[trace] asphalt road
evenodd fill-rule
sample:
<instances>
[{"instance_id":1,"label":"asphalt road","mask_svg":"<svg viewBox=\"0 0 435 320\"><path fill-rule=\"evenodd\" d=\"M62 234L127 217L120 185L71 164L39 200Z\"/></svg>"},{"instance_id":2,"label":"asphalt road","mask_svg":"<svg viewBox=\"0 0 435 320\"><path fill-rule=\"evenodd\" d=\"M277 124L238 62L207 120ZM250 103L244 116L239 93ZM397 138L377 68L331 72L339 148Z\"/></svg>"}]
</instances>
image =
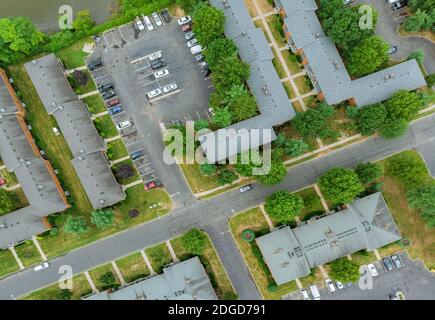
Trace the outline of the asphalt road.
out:
<instances>
[{"instance_id":1,"label":"asphalt road","mask_svg":"<svg viewBox=\"0 0 435 320\"><path fill-rule=\"evenodd\" d=\"M185 206L176 209L168 215L161 218L114 235L73 251L61 257L52 260L50 268L36 273L31 269L22 271L0 280L0 299L11 299L11 295L18 297L32 291L55 282L59 279L58 268L62 265L70 265L76 274L166 240L181 234L193 227L199 227L209 231L212 239L224 264L225 268L239 295L243 299L252 299L259 298L258 292L253 289L253 283L245 267L241 262L240 252L235 251L235 242L229 235L227 222L235 212L239 212L260 204L266 196L278 190L284 189L295 191L312 184L325 172L329 169L336 166L352 167L361 162L377 160L407 149L432 148L426 155L426 162L434 164L435 155L435 114L414 122L411 126L407 134L396 140L386 140L379 138L373 138L333 152L323 157L311 160L290 168L286 179L281 183L270 188L258 185L251 191L241 196L238 190L230 191L209 200L193 201Z\"/></svg>"}]
</instances>

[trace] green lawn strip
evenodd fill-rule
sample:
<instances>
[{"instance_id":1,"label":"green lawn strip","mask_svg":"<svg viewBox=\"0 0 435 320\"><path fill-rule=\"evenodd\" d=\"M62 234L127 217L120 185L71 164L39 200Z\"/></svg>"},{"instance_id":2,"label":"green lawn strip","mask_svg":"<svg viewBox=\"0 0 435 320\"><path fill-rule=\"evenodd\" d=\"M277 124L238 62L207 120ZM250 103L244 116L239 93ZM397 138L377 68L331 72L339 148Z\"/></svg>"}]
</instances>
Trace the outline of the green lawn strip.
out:
<instances>
[{"instance_id":1,"label":"green lawn strip","mask_svg":"<svg viewBox=\"0 0 435 320\"><path fill-rule=\"evenodd\" d=\"M60 58L66 69L74 69L85 65L84 58L89 54L82 51L85 43L93 43L92 39L89 37L78 42L72 46L66 49L60 51L56 53L56 56Z\"/></svg>"},{"instance_id":2,"label":"green lawn strip","mask_svg":"<svg viewBox=\"0 0 435 320\"><path fill-rule=\"evenodd\" d=\"M305 104L307 108L313 108L317 107L320 101L318 100L316 95L311 95L313 96L309 96L303 99L304 103Z\"/></svg>"},{"instance_id":3,"label":"green lawn strip","mask_svg":"<svg viewBox=\"0 0 435 320\"><path fill-rule=\"evenodd\" d=\"M117 165L112 166L112 170L115 174L116 178L120 184L125 185L127 185L140 179L140 177L131 159L126 159L128 160L125 160L116 164ZM127 164L131 166L134 169L135 173L132 177L126 179L116 176L117 168L118 168L126 164Z\"/></svg>"},{"instance_id":4,"label":"green lawn strip","mask_svg":"<svg viewBox=\"0 0 435 320\"><path fill-rule=\"evenodd\" d=\"M119 139L108 143L107 144L108 149L107 154L108 158L113 161L128 156L128 153L122 139Z\"/></svg>"},{"instance_id":5,"label":"green lawn strip","mask_svg":"<svg viewBox=\"0 0 435 320\"><path fill-rule=\"evenodd\" d=\"M95 285L98 290L103 291L104 291L110 288L116 288L120 286L121 284L114 270L112 265L110 263L96 268L89 271L89 274ZM100 278L105 274L107 273L110 272L113 274L115 281L111 284L103 283Z\"/></svg>"},{"instance_id":6,"label":"green lawn strip","mask_svg":"<svg viewBox=\"0 0 435 320\"><path fill-rule=\"evenodd\" d=\"M402 237L410 240L410 246L405 247L413 259L419 258L423 260L429 270L435 267L435 234L432 229L427 227L425 222L421 217L419 211L410 208L406 198L406 194L408 190L406 186L402 185L392 173L387 169L382 180L384 184L383 189L383 195L398 226L401 233ZM403 154L408 154L417 159L425 166L424 162L420 155L414 151L404 151L404 152L386 159L379 162L384 168L388 168L388 162L397 157ZM385 255L390 254L402 248L397 242L388 246L379 249L380 255ZM435 183L435 180L430 177L429 173L427 173L426 183Z\"/></svg>"},{"instance_id":7,"label":"green lawn strip","mask_svg":"<svg viewBox=\"0 0 435 320\"><path fill-rule=\"evenodd\" d=\"M19 266L10 250L1 250L0 248L0 278L11 273L15 272L19 270Z\"/></svg>"},{"instance_id":8,"label":"green lawn strip","mask_svg":"<svg viewBox=\"0 0 435 320\"><path fill-rule=\"evenodd\" d=\"M79 85L75 79L73 74L68 75L68 80L75 91L78 95L82 95L96 90L97 89L95 84L88 70L80 70L79 72L85 73L87 76L87 81L85 85Z\"/></svg>"},{"instance_id":9,"label":"green lawn strip","mask_svg":"<svg viewBox=\"0 0 435 320\"><path fill-rule=\"evenodd\" d=\"M59 294L61 290L58 283L52 285L34 292L22 298L24 300L59 300ZM73 277L73 287L71 291L72 295L71 300L78 300L82 297L91 294L92 290L86 278L83 274L81 274Z\"/></svg>"},{"instance_id":10,"label":"green lawn strip","mask_svg":"<svg viewBox=\"0 0 435 320\"><path fill-rule=\"evenodd\" d=\"M299 73L303 71L303 66L298 62L297 57L296 55L292 53L288 50L282 50L281 53L286 63L291 74L294 75Z\"/></svg>"},{"instance_id":11,"label":"green lawn strip","mask_svg":"<svg viewBox=\"0 0 435 320\"><path fill-rule=\"evenodd\" d=\"M96 118L94 121L95 126L97 129L100 135L103 139L106 139L114 137L118 135L119 134L117 129L116 128L110 115L104 115L104 116Z\"/></svg>"},{"instance_id":12,"label":"green lawn strip","mask_svg":"<svg viewBox=\"0 0 435 320\"><path fill-rule=\"evenodd\" d=\"M307 76L302 75L294 79L295 82L297 87L298 87L299 93L301 95L311 92L312 89L311 88L307 82L310 81Z\"/></svg>"},{"instance_id":13,"label":"green lawn strip","mask_svg":"<svg viewBox=\"0 0 435 320\"><path fill-rule=\"evenodd\" d=\"M302 220L307 220L311 218L312 216L316 215L320 215L325 213L325 211L322 205L321 201L314 188L315 187L308 187L310 188L303 189L295 193L298 195L302 197L304 201L305 206L302 211L300 218Z\"/></svg>"},{"instance_id":14,"label":"green lawn strip","mask_svg":"<svg viewBox=\"0 0 435 320\"><path fill-rule=\"evenodd\" d=\"M144 278L150 275L150 273L140 252L138 252L128 256L120 259L116 261L116 265L117 265L126 282L130 283L138 279Z\"/></svg>"},{"instance_id":15,"label":"green lawn strip","mask_svg":"<svg viewBox=\"0 0 435 320\"><path fill-rule=\"evenodd\" d=\"M280 23L280 19L277 15L273 15L266 18L267 23L269 26L271 32L277 44L280 48L285 46L285 39L278 29L278 23L280 27L282 30L282 24Z\"/></svg>"},{"instance_id":16,"label":"green lawn strip","mask_svg":"<svg viewBox=\"0 0 435 320\"><path fill-rule=\"evenodd\" d=\"M56 120L48 115L37 94L31 81L22 65L8 67L14 80L14 84L18 87L22 101L26 103L27 116L26 117L28 124L32 126L32 135L39 147L44 150L54 168L59 170L58 177L64 189L69 191L74 204L77 210L81 212L90 212L92 207L71 163L72 156L69 148L62 136L55 136L52 130L53 127L57 127Z\"/></svg>"},{"instance_id":17,"label":"green lawn strip","mask_svg":"<svg viewBox=\"0 0 435 320\"><path fill-rule=\"evenodd\" d=\"M317 267L312 269L311 268L311 273L309 275L299 278L299 279L301 282L303 287L309 287L310 285L317 284L322 284L323 286L323 277L321 272L319 268Z\"/></svg>"},{"instance_id":18,"label":"green lawn strip","mask_svg":"<svg viewBox=\"0 0 435 320\"><path fill-rule=\"evenodd\" d=\"M171 208L171 200L167 193L159 188L148 192L143 189L143 185L138 185L126 190L127 198L123 201L114 206L115 216L115 222L113 227L103 230L96 229L90 222L90 211L83 216L89 223L90 229L88 232L78 237L65 233L62 226L65 222L68 215L60 215L56 217L55 225L59 226L59 233L53 237L47 233L39 236L38 240L45 254L51 258L65 253L69 251L89 244L93 242L134 226L152 220L169 212ZM162 205L155 208L149 208L149 205L159 203ZM68 212L72 215L81 215L76 211L74 212ZM137 212L137 215L129 215L133 211Z\"/></svg>"},{"instance_id":19,"label":"green lawn strip","mask_svg":"<svg viewBox=\"0 0 435 320\"><path fill-rule=\"evenodd\" d=\"M231 295L233 296L236 294L221 262L207 234L207 245L202 255L199 257L205 269L211 280L212 285L220 298L223 299ZM182 244L181 237L177 238L172 240L171 241L172 246L178 258L182 261L186 260L194 256L194 254L185 250Z\"/></svg>"},{"instance_id":20,"label":"green lawn strip","mask_svg":"<svg viewBox=\"0 0 435 320\"><path fill-rule=\"evenodd\" d=\"M27 206L29 204L25 195L22 189L23 188L19 188L9 192L14 202L14 207L12 211L14 211Z\"/></svg>"},{"instance_id":21,"label":"green lawn strip","mask_svg":"<svg viewBox=\"0 0 435 320\"><path fill-rule=\"evenodd\" d=\"M290 81L288 80L284 82L283 81L283 86L290 100L296 97L296 95Z\"/></svg>"},{"instance_id":22,"label":"green lawn strip","mask_svg":"<svg viewBox=\"0 0 435 320\"><path fill-rule=\"evenodd\" d=\"M284 68L281 63L275 50L275 49L272 48L273 54L274 54L274 58L272 61L273 64L277 72L280 79L286 78L287 76L286 72L285 72Z\"/></svg>"},{"instance_id":23,"label":"green lawn strip","mask_svg":"<svg viewBox=\"0 0 435 320\"><path fill-rule=\"evenodd\" d=\"M216 188L220 186L217 180L217 175L211 176L204 176L200 171L200 164L180 164L180 168L181 168L186 179L193 193L197 193L202 192Z\"/></svg>"},{"instance_id":24,"label":"green lawn strip","mask_svg":"<svg viewBox=\"0 0 435 320\"><path fill-rule=\"evenodd\" d=\"M218 190L216 191L200 197L197 198L200 199L209 199L217 196L228 191L233 190L242 186L250 183L254 183L256 181L253 179L247 179L237 183L233 184L226 187Z\"/></svg>"},{"instance_id":25,"label":"green lawn strip","mask_svg":"<svg viewBox=\"0 0 435 320\"><path fill-rule=\"evenodd\" d=\"M96 95L89 96L85 98L82 100L88 107L89 112L93 114L96 114L101 113L107 111L106 107L100 95L101 94L94 94Z\"/></svg>"},{"instance_id":26,"label":"green lawn strip","mask_svg":"<svg viewBox=\"0 0 435 320\"><path fill-rule=\"evenodd\" d=\"M229 225L235 240L254 279L258 288L265 300L276 300L281 299L282 296L298 289L296 282L294 281L279 286L271 290L267 290L270 284L274 285L275 283L269 270L263 259L254 255L254 249L259 255L259 250L254 241L252 244L245 241L240 237L243 230L250 229L254 231L257 236L264 234L269 233L269 227L260 209L257 207L236 215L230 220Z\"/></svg>"},{"instance_id":27,"label":"green lawn strip","mask_svg":"<svg viewBox=\"0 0 435 320\"><path fill-rule=\"evenodd\" d=\"M0 170L0 178L1 178L5 179L8 187L18 184L18 181L14 173L13 172L9 172L7 169L4 169Z\"/></svg>"},{"instance_id":28,"label":"green lawn strip","mask_svg":"<svg viewBox=\"0 0 435 320\"><path fill-rule=\"evenodd\" d=\"M147 257L148 257L153 268L156 273L161 273L164 267L169 264L173 262L172 259L170 252L166 245L166 243L163 243L156 246L148 248L145 250Z\"/></svg>"},{"instance_id":29,"label":"green lawn strip","mask_svg":"<svg viewBox=\"0 0 435 320\"><path fill-rule=\"evenodd\" d=\"M362 250L351 254L352 260L356 262L360 265L365 265L373 262L377 260L376 256L373 252L365 251L367 250Z\"/></svg>"},{"instance_id":30,"label":"green lawn strip","mask_svg":"<svg viewBox=\"0 0 435 320\"><path fill-rule=\"evenodd\" d=\"M43 260L34 243L30 240L29 240L25 242L16 246L15 245L15 250L19 258L25 267L28 267L39 263L43 261Z\"/></svg>"}]
</instances>

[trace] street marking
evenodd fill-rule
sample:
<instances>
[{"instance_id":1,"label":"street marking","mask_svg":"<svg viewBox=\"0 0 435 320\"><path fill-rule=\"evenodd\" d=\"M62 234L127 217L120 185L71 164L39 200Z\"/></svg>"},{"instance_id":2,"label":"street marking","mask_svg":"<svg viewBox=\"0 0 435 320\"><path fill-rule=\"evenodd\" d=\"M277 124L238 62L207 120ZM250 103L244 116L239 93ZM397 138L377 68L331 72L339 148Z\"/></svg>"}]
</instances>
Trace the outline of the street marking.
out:
<instances>
[{"instance_id":1,"label":"street marking","mask_svg":"<svg viewBox=\"0 0 435 320\"><path fill-rule=\"evenodd\" d=\"M176 196L180 194L180 192L178 192L169 196L171 197L171 198Z\"/></svg>"}]
</instances>

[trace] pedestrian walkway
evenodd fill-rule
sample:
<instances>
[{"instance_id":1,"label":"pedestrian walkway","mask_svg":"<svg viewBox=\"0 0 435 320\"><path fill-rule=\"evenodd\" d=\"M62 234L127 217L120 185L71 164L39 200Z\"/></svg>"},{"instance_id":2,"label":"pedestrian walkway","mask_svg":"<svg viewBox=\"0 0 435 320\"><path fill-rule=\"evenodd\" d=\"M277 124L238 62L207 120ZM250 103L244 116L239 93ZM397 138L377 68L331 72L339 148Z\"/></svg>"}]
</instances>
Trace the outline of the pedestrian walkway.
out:
<instances>
[{"instance_id":1,"label":"pedestrian walkway","mask_svg":"<svg viewBox=\"0 0 435 320\"><path fill-rule=\"evenodd\" d=\"M137 180L127 185L122 185L122 187L124 191L135 186L140 185L138 184L143 184L143 182L140 178L139 180Z\"/></svg>"},{"instance_id":2,"label":"pedestrian walkway","mask_svg":"<svg viewBox=\"0 0 435 320\"><path fill-rule=\"evenodd\" d=\"M319 269L321 272L323 277L326 279L329 277L325 269L324 268L322 264L321 266L320 264Z\"/></svg>"},{"instance_id":3,"label":"pedestrian walkway","mask_svg":"<svg viewBox=\"0 0 435 320\"><path fill-rule=\"evenodd\" d=\"M260 208L266 220L269 227L270 231L272 231L276 228L273 225L273 224L270 218L265 210L263 203L261 206L260 204Z\"/></svg>"},{"instance_id":4,"label":"pedestrian walkway","mask_svg":"<svg viewBox=\"0 0 435 320\"><path fill-rule=\"evenodd\" d=\"M11 192L9 191L13 191L22 187L21 186L20 184L15 184L15 185L7 187L6 189L5 187L5 190Z\"/></svg>"},{"instance_id":5,"label":"pedestrian walkway","mask_svg":"<svg viewBox=\"0 0 435 320\"><path fill-rule=\"evenodd\" d=\"M116 165L116 164L129 159L131 158L128 156L124 156L126 157L123 157L119 159L112 161L110 161L110 166Z\"/></svg>"},{"instance_id":6,"label":"pedestrian walkway","mask_svg":"<svg viewBox=\"0 0 435 320\"><path fill-rule=\"evenodd\" d=\"M326 201L325 200L322 193L321 192L319 187L316 183L314 186L314 190L315 189L317 195L318 195L321 201L323 207L326 213L329 212L329 208Z\"/></svg>"},{"instance_id":7,"label":"pedestrian walkway","mask_svg":"<svg viewBox=\"0 0 435 320\"><path fill-rule=\"evenodd\" d=\"M73 69L66 70L66 74L69 75L73 73L75 71L85 70L88 69L86 65Z\"/></svg>"},{"instance_id":8,"label":"pedestrian walkway","mask_svg":"<svg viewBox=\"0 0 435 320\"><path fill-rule=\"evenodd\" d=\"M14 246L12 246L8 249L10 249L15 259L19 266L20 270L21 270L25 269L23 264L19 257L18 256L15 250Z\"/></svg>"},{"instance_id":9,"label":"pedestrian walkway","mask_svg":"<svg viewBox=\"0 0 435 320\"><path fill-rule=\"evenodd\" d=\"M303 289L303 286L300 280L298 279L300 278L296 278L295 280L297 285L299 289Z\"/></svg>"},{"instance_id":10,"label":"pedestrian walkway","mask_svg":"<svg viewBox=\"0 0 435 320\"><path fill-rule=\"evenodd\" d=\"M93 281L88 272L89 271L85 271L84 274L91 288L93 293L98 293L99 291L96 287Z\"/></svg>"},{"instance_id":11,"label":"pedestrian walkway","mask_svg":"<svg viewBox=\"0 0 435 320\"><path fill-rule=\"evenodd\" d=\"M32 240L36 247L43 260L43 261L47 261L48 260L45 254L40 246L39 241L38 243L37 237L33 236L35 237L32 237Z\"/></svg>"},{"instance_id":12,"label":"pedestrian walkway","mask_svg":"<svg viewBox=\"0 0 435 320\"><path fill-rule=\"evenodd\" d=\"M93 114L91 118L93 119L91 120L96 120L94 119L104 116L108 114L108 111L104 111L96 114Z\"/></svg>"},{"instance_id":13,"label":"pedestrian walkway","mask_svg":"<svg viewBox=\"0 0 435 320\"><path fill-rule=\"evenodd\" d=\"M156 273L153 268L144 250L141 250L140 252L144 260L146 265L149 270L151 275L156 274Z\"/></svg>"},{"instance_id":14,"label":"pedestrian walkway","mask_svg":"<svg viewBox=\"0 0 435 320\"><path fill-rule=\"evenodd\" d=\"M374 251L375 257L376 255L377 260L382 260L382 258L378 250L376 248Z\"/></svg>"},{"instance_id":15,"label":"pedestrian walkway","mask_svg":"<svg viewBox=\"0 0 435 320\"><path fill-rule=\"evenodd\" d=\"M96 91L92 91L84 94L83 95L79 95L78 98L81 100L87 97L92 96L100 93L99 92L98 90L94 90Z\"/></svg>"},{"instance_id":16,"label":"pedestrian walkway","mask_svg":"<svg viewBox=\"0 0 435 320\"><path fill-rule=\"evenodd\" d=\"M126 285L126 283L121 272L120 271L115 261L111 261L112 266L120 282L122 286Z\"/></svg>"},{"instance_id":17,"label":"pedestrian walkway","mask_svg":"<svg viewBox=\"0 0 435 320\"><path fill-rule=\"evenodd\" d=\"M178 262L179 260L175 253L174 249L173 249L172 245L168 239L166 242L166 245L171 255L172 259L174 262Z\"/></svg>"},{"instance_id":18,"label":"pedestrian walkway","mask_svg":"<svg viewBox=\"0 0 435 320\"><path fill-rule=\"evenodd\" d=\"M104 139L105 142L108 143L112 142L116 140L121 139L121 137L122 136L118 135L116 136L115 136L111 138Z\"/></svg>"}]
</instances>

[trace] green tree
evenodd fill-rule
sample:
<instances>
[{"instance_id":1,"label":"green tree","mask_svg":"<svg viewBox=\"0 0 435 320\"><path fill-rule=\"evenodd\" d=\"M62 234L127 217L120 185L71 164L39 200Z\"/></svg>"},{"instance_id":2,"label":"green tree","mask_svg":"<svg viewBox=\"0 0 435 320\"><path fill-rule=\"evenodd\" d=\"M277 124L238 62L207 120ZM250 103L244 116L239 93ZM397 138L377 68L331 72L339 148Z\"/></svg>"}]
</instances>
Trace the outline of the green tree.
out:
<instances>
[{"instance_id":1,"label":"green tree","mask_svg":"<svg viewBox=\"0 0 435 320\"><path fill-rule=\"evenodd\" d=\"M286 154L289 156L293 157L297 157L302 155L309 149L309 145L304 141L302 140L290 139L284 148Z\"/></svg>"},{"instance_id":2,"label":"green tree","mask_svg":"<svg viewBox=\"0 0 435 320\"><path fill-rule=\"evenodd\" d=\"M181 8L185 10L185 12L189 13L193 12L193 10L198 4L202 2L202 0L176 0L176 2Z\"/></svg>"},{"instance_id":3,"label":"green tree","mask_svg":"<svg viewBox=\"0 0 435 320\"><path fill-rule=\"evenodd\" d=\"M393 157L388 161L387 168L388 172L393 175L404 185L409 188L414 188L419 186L425 183L427 179L427 170L425 164L420 156L410 153L406 152L400 154Z\"/></svg>"},{"instance_id":4,"label":"green tree","mask_svg":"<svg viewBox=\"0 0 435 320\"><path fill-rule=\"evenodd\" d=\"M435 84L435 73L428 75L425 79L427 83L428 87L433 87Z\"/></svg>"},{"instance_id":5,"label":"green tree","mask_svg":"<svg viewBox=\"0 0 435 320\"><path fill-rule=\"evenodd\" d=\"M244 120L250 118L256 114L257 108L256 101L250 93L244 86L243 83L239 85L233 85L229 91L224 95L226 96L225 100L229 110L232 115L233 122L239 122Z\"/></svg>"},{"instance_id":6,"label":"green tree","mask_svg":"<svg viewBox=\"0 0 435 320\"><path fill-rule=\"evenodd\" d=\"M416 116L418 112L421 107L421 104L418 95L414 92L409 92L405 90L399 90L389 99L385 103L386 108L388 113L390 117L394 119L398 119L402 118L410 121Z\"/></svg>"},{"instance_id":7,"label":"green tree","mask_svg":"<svg viewBox=\"0 0 435 320\"><path fill-rule=\"evenodd\" d=\"M360 133L364 135L369 136L380 130L382 128L387 116L387 112L386 108L382 103L366 106L360 109L356 117L357 126Z\"/></svg>"},{"instance_id":8,"label":"green tree","mask_svg":"<svg viewBox=\"0 0 435 320\"><path fill-rule=\"evenodd\" d=\"M289 221L300 215L301 211L304 207L304 203L303 199L299 196L295 194L291 193L287 191L279 191L267 197L265 203L265 209L268 214L273 218L281 222Z\"/></svg>"},{"instance_id":9,"label":"green tree","mask_svg":"<svg viewBox=\"0 0 435 320\"><path fill-rule=\"evenodd\" d=\"M418 63L423 64L424 62L425 57L425 53L421 50L417 50L419 51L412 52L408 57L408 61L409 60L415 59Z\"/></svg>"},{"instance_id":10,"label":"green tree","mask_svg":"<svg viewBox=\"0 0 435 320\"><path fill-rule=\"evenodd\" d=\"M341 168L336 167L331 169L320 178L319 183L320 188L322 192L326 199L330 200L335 203L340 204L344 204L351 203L358 194L364 191L364 187L360 181L358 176L354 171L349 169Z\"/></svg>"},{"instance_id":11,"label":"green tree","mask_svg":"<svg viewBox=\"0 0 435 320\"><path fill-rule=\"evenodd\" d=\"M414 15L412 15L405 20L404 27L406 31L411 32L417 32L423 30L425 31L430 30L433 25L433 20L434 22L433 16L430 15L426 12L418 8Z\"/></svg>"},{"instance_id":12,"label":"green tree","mask_svg":"<svg viewBox=\"0 0 435 320\"><path fill-rule=\"evenodd\" d=\"M253 169L261 167L263 165L263 161L259 153L247 151L247 152L242 155L240 153L238 156L237 162L234 167L236 171L239 175L247 177L251 177L253 174ZM248 163L243 163L248 159Z\"/></svg>"},{"instance_id":13,"label":"green tree","mask_svg":"<svg viewBox=\"0 0 435 320\"><path fill-rule=\"evenodd\" d=\"M327 127L327 123L325 118L321 112L317 109L309 109L305 112L297 113L296 117L291 122L294 127L302 136L307 137L315 137L320 136L324 132Z\"/></svg>"},{"instance_id":14,"label":"green tree","mask_svg":"<svg viewBox=\"0 0 435 320\"><path fill-rule=\"evenodd\" d=\"M13 197L12 198L11 193L8 192L4 189L0 188L0 216L10 212L13 210L14 210L15 204Z\"/></svg>"},{"instance_id":15,"label":"green tree","mask_svg":"<svg viewBox=\"0 0 435 320\"><path fill-rule=\"evenodd\" d=\"M359 264L354 261L349 260L346 258L341 258L330 263L330 269L329 274L332 279L336 281L339 281L343 283L350 283L348 282L357 283L360 277L359 268Z\"/></svg>"},{"instance_id":16,"label":"green tree","mask_svg":"<svg viewBox=\"0 0 435 320\"><path fill-rule=\"evenodd\" d=\"M80 216L73 216L69 215L65 223L64 227L63 227L65 232L68 233L78 236L83 234L87 232L88 230L88 226L84 218Z\"/></svg>"},{"instance_id":17,"label":"green tree","mask_svg":"<svg viewBox=\"0 0 435 320\"><path fill-rule=\"evenodd\" d=\"M189 252L196 255L202 255L208 243L208 241L207 237L204 232L200 231L200 230L195 228L191 230L185 234L181 237L181 243L184 249Z\"/></svg>"},{"instance_id":18,"label":"green tree","mask_svg":"<svg viewBox=\"0 0 435 320\"><path fill-rule=\"evenodd\" d=\"M224 30L225 16L223 11L211 6L202 6L193 12L193 22L194 20L193 29L195 35L199 42L203 47L207 47L215 40L223 37Z\"/></svg>"},{"instance_id":19,"label":"green tree","mask_svg":"<svg viewBox=\"0 0 435 320\"><path fill-rule=\"evenodd\" d=\"M407 130L409 125L407 120L406 120L402 118L399 119L387 118L384 123L380 131L381 136L387 139L391 139L399 137L406 133Z\"/></svg>"},{"instance_id":20,"label":"green tree","mask_svg":"<svg viewBox=\"0 0 435 320\"><path fill-rule=\"evenodd\" d=\"M382 166L378 164L368 162L368 163L359 163L355 169L355 172L358 176L360 180L363 184L371 183L376 180L380 179L383 175L384 171Z\"/></svg>"},{"instance_id":21,"label":"green tree","mask_svg":"<svg viewBox=\"0 0 435 320\"><path fill-rule=\"evenodd\" d=\"M216 69L213 74L212 82L216 88L219 92L224 92L231 88L235 85L240 85L244 83L248 78L250 73L249 65L243 62L237 57L230 57L223 60Z\"/></svg>"},{"instance_id":22,"label":"green tree","mask_svg":"<svg viewBox=\"0 0 435 320\"><path fill-rule=\"evenodd\" d=\"M38 31L29 19L25 17L9 17L7 18L0 19L0 63L8 63L15 62L39 50L44 42L44 34Z\"/></svg>"},{"instance_id":23,"label":"green tree","mask_svg":"<svg viewBox=\"0 0 435 320\"><path fill-rule=\"evenodd\" d=\"M115 215L113 210L111 209L101 209L99 210L95 210L91 212L91 222L98 228L96 229L102 230L106 229L112 226L114 222Z\"/></svg>"},{"instance_id":24,"label":"green tree","mask_svg":"<svg viewBox=\"0 0 435 320\"><path fill-rule=\"evenodd\" d=\"M285 177L287 173L287 170L283 162L272 158L270 171L268 172L264 175L256 175L256 179L260 182L265 185L273 185L279 183L284 180Z\"/></svg>"},{"instance_id":25,"label":"green tree","mask_svg":"<svg viewBox=\"0 0 435 320\"><path fill-rule=\"evenodd\" d=\"M224 107L220 108L214 109L214 114L211 122L220 128L224 128L229 126L232 122L232 115L228 109L228 107Z\"/></svg>"},{"instance_id":26,"label":"green tree","mask_svg":"<svg viewBox=\"0 0 435 320\"><path fill-rule=\"evenodd\" d=\"M225 59L230 57L234 57L237 53L238 50L233 40L225 38L220 38L215 40L210 44L205 53L209 66L212 70L216 67Z\"/></svg>"},{"instance_id":27,"label":"green tree","mask_svg":"<svg viewBox=\"0 0 435 320\"><path fill-rule=\"evenodd\" d=\"M207 176L208 176L212 175L216 173L217 168L215 164L203 163L205 164L200 165L200 170L202 175Z\"/></svg>"},{"instance_id":28,"label":"green tree","mask_svg":"<svg viewBox=\"0 0 435 320\"><path fill-rule=\"evenodd\" d=\"M379 37L375 36L370 37L365 39L357 46L353 49L350 55L349 68L350 73L358 77L373 73L379 69L383 65L388 62L389 58L388 49L389 51L389 45L383 40Z\"/></svg>"},{"instance_id":29,"label":"green tree","mask_svg":"<svg viewBox=\"0 0 435 320\"><path fill-rule=\"evenodd\" d=\"M224 169L223 171L222 169L218 175L218 183L223 186L224 185L231 184L238 179L238 177L234 172L227 169Z\"/></svg>"},{"instance_id":30,"label":"green tree","mask_svg":"<svg viewBox=\"0 0 435 320\"><path fill-rule=\"evenodd\" d=\"M73 29L77 31L82 33L86 33L90 31L96 24L94 20L91 18L89 10L85 10L83 11L79 11L76 18L73 23Z\"/></svg>"},{"instance_id":31,"label":"green tree","mask_svg":"<svg viewBox=\"0 0 435 320\"><path fill-rule=\"evenodd\" d=\"M435 185L430 185L422 187L409 191L407 194L407 199L411 207L412 208L420 210L422 218L426 221L428 227L435 227Z\"/></svg>"}]
</instances>

